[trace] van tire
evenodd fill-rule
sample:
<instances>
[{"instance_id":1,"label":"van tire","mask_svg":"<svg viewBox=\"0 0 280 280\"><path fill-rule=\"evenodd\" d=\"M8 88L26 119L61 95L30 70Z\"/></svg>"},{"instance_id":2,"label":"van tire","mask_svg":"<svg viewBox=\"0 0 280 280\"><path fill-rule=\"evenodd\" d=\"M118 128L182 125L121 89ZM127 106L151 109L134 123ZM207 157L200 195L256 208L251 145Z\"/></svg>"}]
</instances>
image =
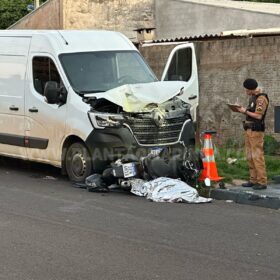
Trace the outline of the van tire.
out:
<instances>
[{"instance_id":1,"label":"van tire","mask_svg":"<svg viewBox=\"0 0 280 280\"><path fill-rule=\"evenodd\" d=\"M69 146L68 151L67 149L65 163L66 171L70 180L74 182L84 182L86 178L90 175L91 175L92 169L92 162L90 154L86 146L81 142L76 142Z\"/></svg>"}]
</instances>

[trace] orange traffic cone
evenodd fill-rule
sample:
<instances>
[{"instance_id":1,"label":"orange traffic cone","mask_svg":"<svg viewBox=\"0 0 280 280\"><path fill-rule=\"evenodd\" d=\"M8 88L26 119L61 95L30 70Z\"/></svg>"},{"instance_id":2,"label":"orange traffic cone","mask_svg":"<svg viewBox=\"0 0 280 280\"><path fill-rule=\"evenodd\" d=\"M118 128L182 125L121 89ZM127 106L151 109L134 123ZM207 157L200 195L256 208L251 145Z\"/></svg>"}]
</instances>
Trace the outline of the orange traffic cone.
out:
<instances>
[{"instance_id":1,"label":"orange traffic cone","mask_svg":"<svg viewBox=\"0 0 280 280\"><path fill-rule=\"evenodd\" d=\"M205 158L203 158L203 170L199 178L199 181L203 181L208 178L212 181L219 181L223 179L223 177L219 177L216 164L214 155L214 151L212 141L212 136L215 132L210 131L206 131L205 133L204 131L204 143L203 152L205 156Z\"/></svg>"}]
</instances>

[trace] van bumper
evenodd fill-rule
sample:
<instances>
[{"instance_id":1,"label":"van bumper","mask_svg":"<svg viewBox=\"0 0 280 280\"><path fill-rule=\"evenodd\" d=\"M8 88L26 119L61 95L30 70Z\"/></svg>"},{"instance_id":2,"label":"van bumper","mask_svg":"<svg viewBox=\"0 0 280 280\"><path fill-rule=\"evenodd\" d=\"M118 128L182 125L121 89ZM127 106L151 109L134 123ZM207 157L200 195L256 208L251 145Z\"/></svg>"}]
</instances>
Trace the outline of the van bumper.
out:
<instances>
[{"instance_id":1,"label":"van bumper","mask_svg":"<svg viewBox=\"0 0 280 280\"><path fill-rule=\"evenodd\" d=\"M169 143L164 144L142 145L138 142L133 134L130 129L126 127L116 128L94 129L90 134L86 140L86 144L91 154L93 162L94 171L98 172L102 172L106 166L112 162L123 157L125 155L131 155L139 159L145 156L150 153L152 149L157 148L163 147L168 147L172 148L177 151L186 147L195 147L195 131L193 122L188 122L182 129L180 137L176 143L169 144Z\"/></svg>"}]
</instances>

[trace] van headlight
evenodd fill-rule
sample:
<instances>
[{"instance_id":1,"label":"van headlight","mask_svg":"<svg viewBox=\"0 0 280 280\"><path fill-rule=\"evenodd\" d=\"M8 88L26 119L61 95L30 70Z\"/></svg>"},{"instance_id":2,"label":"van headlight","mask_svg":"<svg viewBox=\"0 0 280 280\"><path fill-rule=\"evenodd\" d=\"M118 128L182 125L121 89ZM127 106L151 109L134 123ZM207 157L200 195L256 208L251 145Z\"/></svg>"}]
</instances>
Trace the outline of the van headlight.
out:
<instances>
[{"instance_id":1,"label":"van headlight","mask_svg":"<svg viewBox=\"0 0 280 280\"><path fill-rule=\"evenodd\" d=\"M116 127L120 127L122 126L122 122L124 119L122 115L116 114L97 113L94 113L88 112L89 118L94 128L101 129L107 128L109 127L111 128Z\"/></svg>"}]
</instances>

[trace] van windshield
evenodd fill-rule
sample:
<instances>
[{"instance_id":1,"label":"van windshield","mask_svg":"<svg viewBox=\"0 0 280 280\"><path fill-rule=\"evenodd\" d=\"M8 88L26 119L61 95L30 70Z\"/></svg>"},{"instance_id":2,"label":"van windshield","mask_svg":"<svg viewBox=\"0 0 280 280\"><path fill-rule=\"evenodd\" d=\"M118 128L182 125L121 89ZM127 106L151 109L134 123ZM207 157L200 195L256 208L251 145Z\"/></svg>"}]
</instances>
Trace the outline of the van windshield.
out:
<instances>
[{"instance_id":1,"label":"van windshield","mask_svg":"<svg viewBox=\"0 0 280 280\"><path fill-rule=\"evenodd\" d=\"M102 52L72 53L68 54L63 54L59 56L62 65L71 85L76 92L81 93L86 93L103 92L120 86L125 84L148 83L158 81L154 74L138 52L134 51L104 51Z\"/></svg>"}]
</instances>

